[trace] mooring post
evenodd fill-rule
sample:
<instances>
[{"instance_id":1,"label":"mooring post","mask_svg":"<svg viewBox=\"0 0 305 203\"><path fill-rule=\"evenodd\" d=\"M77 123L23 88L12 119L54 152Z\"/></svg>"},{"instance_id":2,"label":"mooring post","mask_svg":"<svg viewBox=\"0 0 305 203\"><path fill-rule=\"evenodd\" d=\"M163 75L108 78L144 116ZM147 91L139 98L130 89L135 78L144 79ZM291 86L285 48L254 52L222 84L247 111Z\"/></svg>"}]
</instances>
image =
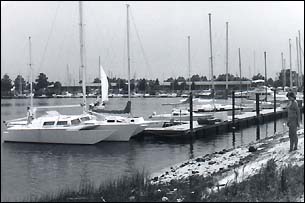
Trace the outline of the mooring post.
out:
<instances>
[{"instance_id":1,"label":"mooring post","mask_svg":"<svg viewBox=\"0 0 305 203\"><path fill-rule=\"evenodd\" d=\"M235 129L235 92L233 89L232 94L232 128L234 132Z\"/></svg>"},{"instance_id":2,"label":"mooring post","mask_svg":"<svg viewBox=\"0 0 305 203\"><path fill-rule=\"evenodd\" d=\"M193 134L193 107L192 94L192 90L190 93L190 103L189 101L190 105L190 135L192 138Z\"/></svg>"},{"instance_id":3,"label":"mooring post","mask_svg":"<svg viewBox=\"0 0 305 203\"><path fill-rule=\"evenodd\" d=\"M259 93L256 93L256 118L257 132L257 140L261 139L260 138L260 127L259 129L260 125L259 127L260 123L259 110Z\"/></svg>"},{"instance_id":4,"label":"mooring post","mask_svg":"<svg viewBox=\"0 0 305 203\"><path fill-rule=\"evenodd\" d=\"M274 134L276 131L276 89L274 89Z\"/></svg>"}]
</instances>

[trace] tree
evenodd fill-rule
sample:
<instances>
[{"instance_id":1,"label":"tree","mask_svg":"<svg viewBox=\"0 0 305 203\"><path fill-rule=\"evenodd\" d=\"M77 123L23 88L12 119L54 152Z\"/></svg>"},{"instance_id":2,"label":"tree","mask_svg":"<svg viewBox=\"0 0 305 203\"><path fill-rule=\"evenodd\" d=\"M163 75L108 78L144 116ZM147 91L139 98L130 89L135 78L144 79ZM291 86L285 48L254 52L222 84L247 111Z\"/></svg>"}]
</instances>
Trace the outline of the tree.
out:
<instances>
[{"instance_id":1,"label":"tree","mask_svg":"<svg viewBox=\"0 0 305 203\"><path fill-rule=\"evenodd\" d=\"M272 86L270 87L274 86L274 82L272 78L269 78L267 81L268 86Z\"/></svg>"},{"instance_id":2,"label":"tree","mask_svg":"<svg viewBox=\"0 0 305 203\"><path fill-rule=\"evenodd\" d=\"M18 93L18 94L22 94L22 91L23 93L26 87L26 83L24 79L21 75L18 75L14 81L15 91L19 92Z\"/></svg>"},{"instance_id":3,"label":"tree","mask_svg":"<svg viewBox=\"0 0 305 203\"><path fill-rule=\"evenodd\" d=\"M207 77L205 76L201 76L200 80L201 78L201 81L207 81Z\"/></svg>"},{"instance_id":4,"label":"tree","mask_svg":"<svg viewBox=\"0 0 305 203\"><path fill-rule=\"evenodd\" d=\"M146 80L144 79L140 79L138 83L137 87L139 91L143 91L144 92L146 88Z\"/></svg>"},{"instance_id":5,"label":"tree","mask_svg":"<svg viewBox=\"0 0 305 203\"><path fill-rule=\"evenodd\" d=\"M191 78L191 81L200 81L200 77L197 73L195 76L194 74Z\"/></svg>"},{"instance_id":6,"label":"tree","mask_svg":"<svg viewBox=\"0 0 305 203\"><path fill-rule=\"evenodd\" d=\"M11 91L12 87L13 87L12 82L8 75L6 73L1 80L1 96L7 96L11 95Z\"/></svg>"},{"instance_id":7,"label":"tree","mask_svg":"<svg viewBox=\"0 0 305 203\"><path fill-rule=\"evenodd\" d=\"M41 73L37 76L39 77L35 80L37 83L35 89L38 90L42 89L47 88L49 84L48 79L44 73Z\"/></svg>"},{"instance_id":8,"label":"tree","mask_svg":"<svg viewBox=\"0 0 305 203\"><path fill-rule=\"evenodd\" d=\"M179 76L177 79L177 82L185 82L186 81L184 77Z\"/></svg>"},{"instance_id":9,"label":"tree","mask_svg":"<svg viewBox=\"0 0 305 203\"><path fill-rule=\"evenodd\" d=\"M56 94L60 94L61 93L61 89L62 85L59 81L56 81L54 84L54 91Z\"/></svg>"},{"instance_id":10,"label":"tree","mask_svg":"<svg viewBox=\"0 0 305 203\"><path fill-rule=\"evenodd\" d=\"M252 79L253 80L264 80L265 79L264 76L262 76L259 72L258 74L253 76Z\"/></svg>"},{"instance_id":11,"label":"tree","mask_svg":"<svg viewBox=\"0 0 305 203\"><path fill-rule=\"evenodd\" d=\"M93 82L94 83L101 83L101 80L99 78L95 78Z\"/></svg>"}]
</instances>

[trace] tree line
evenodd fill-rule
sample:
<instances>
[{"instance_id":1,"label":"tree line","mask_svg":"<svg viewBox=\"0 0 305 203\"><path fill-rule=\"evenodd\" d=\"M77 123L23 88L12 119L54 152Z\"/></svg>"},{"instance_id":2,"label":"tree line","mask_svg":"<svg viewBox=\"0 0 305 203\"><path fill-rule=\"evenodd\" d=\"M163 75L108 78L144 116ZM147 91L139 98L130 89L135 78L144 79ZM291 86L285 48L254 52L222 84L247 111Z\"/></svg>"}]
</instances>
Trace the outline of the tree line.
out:
<instances>
[{"instance_id":1,"label":"tree line","mask_svg":"<svg viewBox=\"0 0 305 203\"><path fill-rule=\"evenodd\" d=\"M23 94L29 94L30 90L30 82L25 80L23 76L19 75L12 81L7 73L5 74L1 80L1 96L11 96ZM34 94L39 96L43 94L47 95L58 94L62 94L62 84L58 81L52 82L48 81L48 78L45 73L40 73L32 84ZM160 83L158 78L154 80L142 78L143 79L131 79L131 90L134 91L151 93L160 90ZM196 74L189 79L182 76L176 78L170 77L163 82L170 82L172 90L184 90L188 88L187 82L191 81L193 86L195 81L208 81L207 77ZM126 93L128 87L128 83L127 79L112 77L114 78L108 78L108 82L117 85L112 89L121 90ZM284 76L282 71L276 80L269 78L267 81L268 86L276 87L283 86L282 80ZM217 76L219 77L214 76L214 81L226 81L226 74L221 74ZM240 77L232 74L228 74L228 81L240 81ZM264 76L259 73L251 78L253 80L265 80ZM286 86L289 86L290 82L290 77L286 70ZM100 83L100 78L96 78L91 82L96 83ZM241 80L245 81L250 79L242 76ZM82 81L78 82L81 84Z\"/></svg>"}]
</instances>

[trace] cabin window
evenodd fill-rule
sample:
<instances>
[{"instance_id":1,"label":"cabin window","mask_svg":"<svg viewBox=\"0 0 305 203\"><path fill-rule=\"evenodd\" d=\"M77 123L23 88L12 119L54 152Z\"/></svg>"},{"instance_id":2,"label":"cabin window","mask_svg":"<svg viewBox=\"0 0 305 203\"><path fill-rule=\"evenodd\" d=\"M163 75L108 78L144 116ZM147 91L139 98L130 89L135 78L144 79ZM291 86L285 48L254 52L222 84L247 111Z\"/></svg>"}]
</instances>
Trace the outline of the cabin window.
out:
<instances>
[{"instance_id":1,"label":"cabin window","mask_svg":"<svg viewBox=\"0 0 305 203\"><path fill-rule=\"evenodd\" d=\"M173 116L179 116L181 114L176 113L173 113Z\"/></svg>"},{"instance_id":2,"label":"cabin window","mask_svg":"<svg viewBox=\"0 0 305 203\"><path fill-rule=\"evenodd\" d=\"M58 121L56 125L68 125L68 122L66 121Z\"/></svg>"},{"instance_id":3,"label":"cabin window","mask_svg":"<svg viewBox=\"0 0 305 203\"><path fill-rule=\"evenodd\" d=\"M53 121L46 121L48 122L44 122L43 125L44 126L53 126L55 122Z\"/></svg>"},{"instance_id":4,"label":"cabin window","mask_svg":"<svg viewBox=\"0 0 305 203\"><path fill-rule=\"evenodd\" d=\"M107 120L108 123L114 123L116 121L114 120Z\"/></svg>"},{"instance_id":5,"label":"cabin window","mask_svg":"<svg viewBox=\"0 0 305 203\"><path fill-rule=\"evenodd\" d=\"M82 122L78 119L75 119L71 120L71 122L72 125L77 125L81 123Z\"/></svg>"},{"instance_id":6,"label":"cabin window","mask_svg":"<svg viewBox=\"0 0 305 203\"><path fill-rule=\"evenodd\" d=\"M87 115L86 117L82 117L80 118L82 122L83 120L83 122L86 121L90 120L90 119Z\"/></svg>"}]
</instances>

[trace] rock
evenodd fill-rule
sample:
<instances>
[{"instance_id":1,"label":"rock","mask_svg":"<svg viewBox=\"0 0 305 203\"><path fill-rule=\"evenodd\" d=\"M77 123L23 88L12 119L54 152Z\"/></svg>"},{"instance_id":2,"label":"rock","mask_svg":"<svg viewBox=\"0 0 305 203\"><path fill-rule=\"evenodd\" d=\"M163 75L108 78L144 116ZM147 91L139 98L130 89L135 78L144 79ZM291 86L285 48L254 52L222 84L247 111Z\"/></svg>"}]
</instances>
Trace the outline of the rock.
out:
<instances>
[{"instance_id":1,"label":"rock","mask_svg":"<svg viewBox=\"0 0 305 203\"><path fill-rule=\"evenodd\" d=\"M222 167L218 169L220 170L218 171L221 171L225 168Z\"/></svg>"},{"instance_id":2,"label":"rock","mask_svg":"<svg viewBox=\"0 0 305 203\"><path fill-rule=\"evenodd\" d=\"M194 161L201 162L205 162L205 159L201 158L198 158Z\"/></svg>"},{"instance_id":3,"label":"rock","mask_svg":"<svg viewBox=\"0 0 305 203\"><path fill-rule=\"evenodd\" d=\"M161 198L162 202L168 201L168 198L164 196L163 198L162 196L162 200Z\"/></svg>"},{"instance_id":4,"label":"rock","mask_svg":"<svg viewBox=\"0 0 305 203\"><path fill-rule=\"evenodd\" d=\"M232 153L228 156L230 157L235 156L235 155L236 154Z\"/></svg>"},{"instance_id":5,"label":"rock","mask_svg":"<svg viewBox=\"0 0 305 203\"><path fill-rule=\"evenodd\" d=\"M216 161L211 161L207 164L212 165L216 163Z\"/></svg>"},{"instance_id":6,"label":"rock","mask_svg":"<svg viewBox=\"0 0 305 203\"><path fill-rule=\"evenodd\" d=\"M219 154L225 154L225 152L224 151L220 151L220 152L217 153Z\"/></svg>"},{"instance_id":7,"label":"rock","mask_svg":"<svg viewBox=\"0 0 305 203\"><path fill-rule=\"evenodd\" d=\"M196 165L198 166L202 165L200 164Z\"/></svg>"},{"instance_id":8,"label":"rock","mask_svg":"<svg viewBox=\"0 0 305 203\"><path fill-rule=\"evenodd\" d=\"M253 152L257 151L257 148L253 147L255 146L250 146L249 148L249 152Z\"/></svg>"},{"instance_id":9,"label":"rock","mask_svg":"<svg viewBox=\"0 0 305 203\"><path fill-rule=\"evenodd\" d=\"M174 168L173 170L172 168L171 172L175 172Z\"/></svg>"},{"instance_id":10,"label":"rock","mask_svg":"<svg viewBox=\"0 0 305 203\"><path fill-rule=\"evenodd\" d=\"M154 177L153 180L154 181L158 181L158 177Z\"/></svg>"},{"instance_id":11,"label":"rock","mask_svg":"<svg viewBox=\"0 0 305 203\"><path fill-rule=\"evenodd\" d=\"M164 173L167 175L170 173L167 171Z\"/></svg>"}]
</instances>

